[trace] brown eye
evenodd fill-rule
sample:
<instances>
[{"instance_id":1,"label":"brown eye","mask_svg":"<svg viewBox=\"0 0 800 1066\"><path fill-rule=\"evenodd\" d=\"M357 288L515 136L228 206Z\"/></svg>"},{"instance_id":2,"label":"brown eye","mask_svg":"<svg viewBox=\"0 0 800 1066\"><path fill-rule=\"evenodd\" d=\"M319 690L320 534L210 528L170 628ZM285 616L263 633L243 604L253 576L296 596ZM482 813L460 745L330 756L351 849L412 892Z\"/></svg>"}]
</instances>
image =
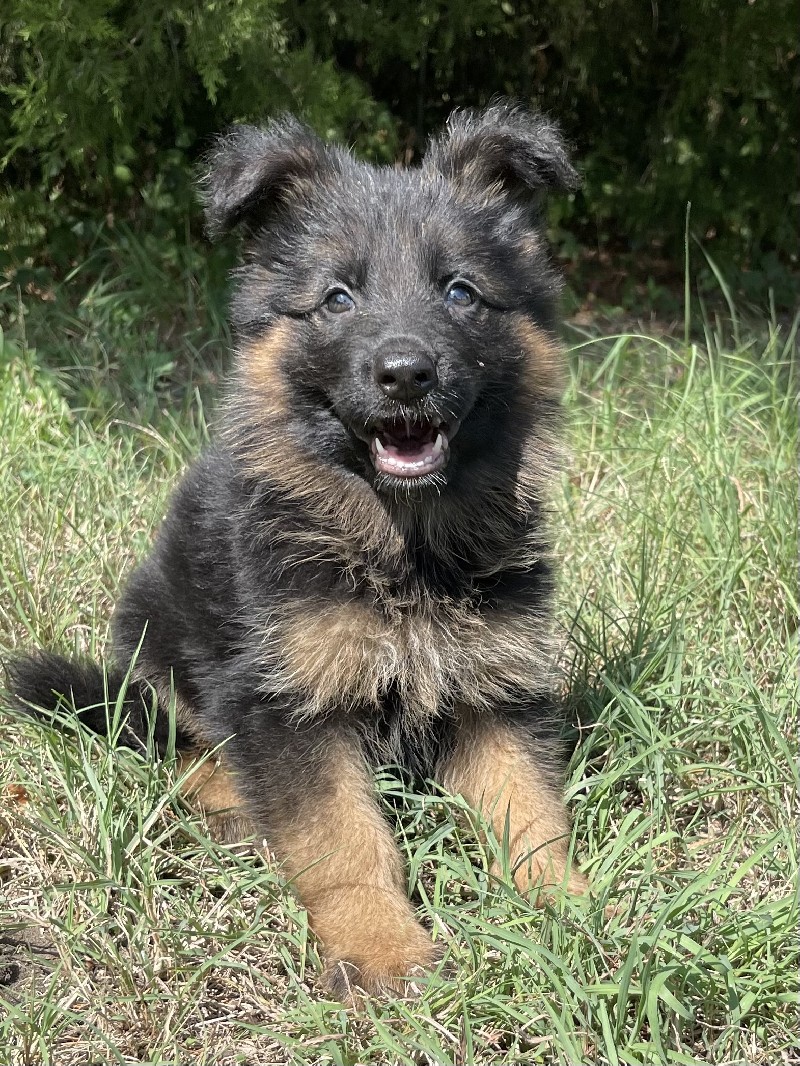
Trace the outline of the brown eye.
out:
<instances>
[{"instance_id":1,"label":"brown eye","mask_svg":"<svg viewBox=\"0 0 800 1066\"><path fill-rule=\"evenodd\" d=\"M330 313L337 314L353 310L355 307L355 303L351 296L343 290L336 290L328 294L324 301L324 306Z\"/></svg>"}]
</instances>

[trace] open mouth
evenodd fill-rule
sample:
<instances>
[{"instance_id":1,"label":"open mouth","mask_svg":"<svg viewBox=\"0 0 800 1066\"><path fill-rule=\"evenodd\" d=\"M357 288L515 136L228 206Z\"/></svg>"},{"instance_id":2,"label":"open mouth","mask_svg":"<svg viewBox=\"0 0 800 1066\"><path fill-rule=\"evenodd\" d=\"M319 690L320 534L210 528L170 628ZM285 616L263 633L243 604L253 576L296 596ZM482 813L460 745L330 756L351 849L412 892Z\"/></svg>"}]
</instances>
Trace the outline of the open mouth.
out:
<instances>
[{"instance_id":1,"label":"open mouth","mask_svg":"<svg viewBox=\"0 0 800 1066\"><path fill-rule=\"evenodd\" d=\"M372 461L377 472L400 478L409 479L422 477L445 468L449 454L449 443L446 428L443 424L436 424L430 421L414 421L397 420L382 423L373 434L370 446Z\"/></svg>"}]
</instances>

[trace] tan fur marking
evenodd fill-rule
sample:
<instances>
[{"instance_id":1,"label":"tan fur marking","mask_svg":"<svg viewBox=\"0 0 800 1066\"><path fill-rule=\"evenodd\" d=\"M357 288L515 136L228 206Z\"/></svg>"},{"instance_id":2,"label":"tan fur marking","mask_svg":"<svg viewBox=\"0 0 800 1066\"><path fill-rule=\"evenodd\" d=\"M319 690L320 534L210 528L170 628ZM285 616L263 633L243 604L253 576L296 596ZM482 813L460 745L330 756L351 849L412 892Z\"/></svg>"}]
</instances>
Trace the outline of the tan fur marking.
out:
<instances>
[{"instance_id":1,"label":"tan fur marking","mask_svg":"<svg viewBox=\"0 0 800 1066\"><path fill-rule=\"evenodd\" d=\"M357 603L330 604L323 601L305 605L296 610L279 637L282 670L287 688L302 691L310 702L312 713L324 712L332 706L358 707L376 706L400 667L399 632L384 620L379 612Z\"/></svg>"},{"instance_id":2,"label":"tan fur marking","mask_svg":"<svg viewBox=\"0 0 800 1066\"><path fill-rule=\"evenodd\" d=\"M181 777L187 775L181 785L181 793L193 806L201 810L206 817L215 838L227 842L241 840L250 835L252 830L242 797L238 790L233 776L225 767L223 760L208 756L203 760L200 749L179 753L176 760L176 772Z\"/></svg>"},{"instance_id":3,"label":"tan fur marking","mask_svg":"<svg viewBox=\"0 0 800 1066\"><path fill-rule=\"evenodd\" d=\"M179 753L176 768L179 776L187 775L181 787L182 793L190 800L198 805L204 812L217 814L229 810L238 810L243 806L241 797L235 786L231 774L212 755L201 761L201 752Z\"/></svg>"},{"instance_id":4,"label":"tan fur marking","mask_svg":"<svg viewBox=\"0 0 800 1066\"><path fill-rule=\"evenodd\" d=\"M242 353L243 383L258 396L259 406L265 417L275 417L285 412L287 403L285 379L281 370L280 361L291 341L291 331L286 321L281 321L264 336L246 348Z\"/></svg>"},{"instance_id":5,"label":"tan fur marking","mask_svg":"<svg viewBox=\"0 0 800 1066\"><path fill-rule=\"evenodd\" d=\"M232 434L230 441L252 472L279 486L286 497L301 502L320 523L320 532L314 531L313 543L304 546L304 558L308 558L312 548L332 550L346 558L363 551L378 551L386 558L400 555L404 548L403 540L394 529L383 504L366 482L356 475L335 467L309 450L306 444L296 437L292 429L287 381L280 362L292 349L292 327L282 320L265 335L241 350L241 388L235 400L249 409L247 423L252 435L246 443Z\"/></svg>"},{"instance_id":6,"label":"tan fur marking","mask_svg":"<svg viewBox=\"0 0 800 1066\"><path fill-rule=\"evenodd\" d=\"M295 823L277 828L270 842L308 910L312 927L323 943L333 985L350 980L371 992L390 987L402 991L406 984L401 978L430 967L437 954L425 930L418 923L406 894L402 860L391 833L373 799L370 779L358 758L343 746L331 754L336 769L333 787L313 808L299 811Z\"/></svg>"},{"instance_id":7,"label":"tan fur marking","mask_svg":"<svg viewBox=\"0 0 800 1066\"><path fill-rule=\"evenodd\" d=\"M586 890L587 882L581 873L568 867L569 819L562 799L549 781L546 762L540 766L509 729L499 722L474 718L471 724L465 726L453 755L444 769L442 782L449 791L462 795L471 806L481 811L491 825L498 841L503 842L508 823L509 857L517 888L521 892L562 885L570 892L580 894Z\"/></svg>"},{"instance_id":8,"label":"tan fur marking","mask_svg":"<svg viewBox=\"0 0 800 1066\"><path fill-rule=\"evenodd\" d=\"M523 377L532 395L537 395L557 400L563 392L565 381L564 356L557 342L525 317L520 315L515 326L518 340L526 355Z\"/></svg>"},{"instance_id":9,"label":"tan fur marking","mask_svg":"<svg viewBox=\"0 0 800 1066\"><path fill-rule=\"evenodd\" d=\"M412 607L387 613L379 607L352 602L339 604L317 601L294 606L289 621L284 621L267 650L271 684L285 691L304 694L305 700L299 717L323 713L335 707L350 709L379 708L383 695L394 685L407 715L423 720L459 703L487 710L521 687L530 693L550 688L552 642L548 623L539 615L518 611L479 612L471 605L449 600L424 599Z\"/></svg>"}]
</instances>

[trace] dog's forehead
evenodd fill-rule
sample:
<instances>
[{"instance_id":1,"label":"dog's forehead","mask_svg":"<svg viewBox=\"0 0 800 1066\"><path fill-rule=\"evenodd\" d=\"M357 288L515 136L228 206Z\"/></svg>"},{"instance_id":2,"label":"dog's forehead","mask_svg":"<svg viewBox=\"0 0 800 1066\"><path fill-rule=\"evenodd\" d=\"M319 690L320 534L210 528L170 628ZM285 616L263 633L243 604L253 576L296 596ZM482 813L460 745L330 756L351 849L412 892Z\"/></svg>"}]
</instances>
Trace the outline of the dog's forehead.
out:
<instances>
[{"instance_id":1,"label":"dog's forehead","mask_svg":"<svg viewBox=\"0 0 800 1066\"><path fill-rule=\"evenodd\" d=\"M418 168L379 168L356 163L334 182L317 190L310 216L310 234L323 255L364 258L377 271L429 272L431 262L463 259L485 244L491 225L490 216L482 226L481 205L463 200L445 179Z\"/></svg>"}]
</instances>

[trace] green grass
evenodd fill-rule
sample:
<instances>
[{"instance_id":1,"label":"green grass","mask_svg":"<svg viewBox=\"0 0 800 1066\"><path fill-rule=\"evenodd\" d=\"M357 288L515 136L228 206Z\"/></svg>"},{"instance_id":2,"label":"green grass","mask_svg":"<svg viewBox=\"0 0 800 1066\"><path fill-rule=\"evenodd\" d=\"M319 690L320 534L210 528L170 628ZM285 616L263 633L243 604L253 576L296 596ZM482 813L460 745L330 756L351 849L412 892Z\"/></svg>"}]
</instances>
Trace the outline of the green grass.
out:
<instances>
[{"instance_id":1,"label":"green grass","mask_svg":"<svg viewBox=\"0 0 800 1066\"><path fill-rule=\"evenodd\" d=\"M492 861L463 829L458 800L406 793L388 773L378 780L407 856L414 899L446 950L450 971L432 978L420 1001L376 1003L357 1013L325 1000L318 982L318 956L304 914L270 863L249 847L212 844L200 820L180 806L173 769L150 765L82 734L65 736L7 716L2 723L0 834L0 1060L4 1063L129 1063L486 1064L797 1062L798 951L796 889L796 454L794 332L787 327L747 331L739 322L737 342L710 326L702 345L630 335L595 340L572 333L571 460L556 495L565 694L582 728L567 787L575 821L575 849L594 885L590 902L563 899L538 911L486 872ZM34 644L100 652L119 582L145 549L180 470L204 437L197 390L188 386L173 417L170 390L150 380L141 408L125 410L123 388L91 423L80 417L87 381L104 388L109 378L75 370L88 334L71 336L73 371L50 374L19 340L0 357L0 654Z\"/></svg>"}]
</instances>

